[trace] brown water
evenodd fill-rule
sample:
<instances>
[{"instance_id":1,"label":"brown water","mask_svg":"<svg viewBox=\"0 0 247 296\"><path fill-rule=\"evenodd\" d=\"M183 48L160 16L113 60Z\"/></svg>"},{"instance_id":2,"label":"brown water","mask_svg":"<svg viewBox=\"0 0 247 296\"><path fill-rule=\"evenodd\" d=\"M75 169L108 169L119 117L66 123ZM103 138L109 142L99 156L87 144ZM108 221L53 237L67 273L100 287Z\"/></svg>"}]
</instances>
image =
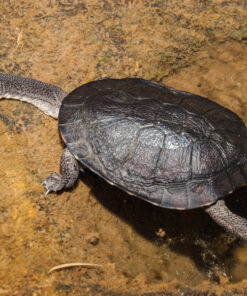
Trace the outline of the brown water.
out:
<instances>
[{"instance_id":1,"label":"brown water","mask_svg":"<svg viewBox=\"0 0 247 296\"><path fill-rule=\"evenodd\" d=\"M63 146L57 130L57 123L29 105L11 101L0 101L0 172L1 182L0 212L0 295L120 295L120 292L135 295L147 292L160 291L182 295L244 295L247 290L247 246L215 224L201 209L190 211L174 211L158 208L136 198L131 197L101 180L92 174L82 175L75 189L58 195L52 194L45 197L41 183L51 172L59 170L59 159ZM247 124L247 58L245 29L247 20L245 3L241 1L208 3L200 1L52 1L4 1L1 7L0 66L1 71L29 76L58 85L69 91L84 82L106 76L116 77L137 76L162 82L173 87L206 96L236 112ZM247 187L242 189L228 197L229 206L247 217ZM90 262L103 264L103 268L95 269L75 268L47 274L48 270L55 265L70 262Z\"/></svg>"}]
</instances>

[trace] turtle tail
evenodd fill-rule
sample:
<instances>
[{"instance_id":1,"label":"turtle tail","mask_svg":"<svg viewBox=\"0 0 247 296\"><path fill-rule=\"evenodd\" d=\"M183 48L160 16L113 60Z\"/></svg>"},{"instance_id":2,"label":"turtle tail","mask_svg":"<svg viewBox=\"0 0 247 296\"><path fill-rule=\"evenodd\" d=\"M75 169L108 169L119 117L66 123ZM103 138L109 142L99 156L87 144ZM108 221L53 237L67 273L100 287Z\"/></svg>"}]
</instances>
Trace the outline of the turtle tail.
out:
<instances>
[{"instance_id":1,"label":"turtle tail","mask_svg":"<svg viewBox=\"0 0 247 296\"><path fill-rule=\"evenodd\" d=\"M67 94L61 88L33 79L16 76L0 73L0 98L12 99L16 99L22 101L27 102L35 106L43 112L48 115L53 117L57 119L59 110L63 99Z\"/></svg>"}]
</instances>

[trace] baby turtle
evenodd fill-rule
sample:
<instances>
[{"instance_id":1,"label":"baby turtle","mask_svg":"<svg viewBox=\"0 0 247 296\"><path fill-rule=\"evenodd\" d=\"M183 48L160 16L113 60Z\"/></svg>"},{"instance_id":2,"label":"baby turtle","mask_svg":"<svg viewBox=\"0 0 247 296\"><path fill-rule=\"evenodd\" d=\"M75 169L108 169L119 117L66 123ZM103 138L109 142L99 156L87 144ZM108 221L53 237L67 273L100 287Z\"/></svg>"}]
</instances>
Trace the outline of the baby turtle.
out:
<instances>
[{"instance_id":1,"label":"baby turtle","mask_svg":"<svg viewBox=\"0 0 247 296\"><path fill-rule=\"evenodd\" d=\"M247 129L242 120L235 114L229 110L203 97L186 92L176 90L158 83L135 78L115 79L104 79L84 84L67 95L63 90L55 86L31 79L8 75L0 74L0 97L18 99L33 104L45 113L59 120L59 129L66 146L61 158L61 174L53 173L43 182L48 192L55 192L72 186L78 177L80 169L88 168L109 182L129 193L161 207L173 209L190 209L204 207L205 211L219 224L229 231L247 242L247 220L231 212L225 204L223 198L238 188L247 183Z\"/></svg>"}]
</instances>

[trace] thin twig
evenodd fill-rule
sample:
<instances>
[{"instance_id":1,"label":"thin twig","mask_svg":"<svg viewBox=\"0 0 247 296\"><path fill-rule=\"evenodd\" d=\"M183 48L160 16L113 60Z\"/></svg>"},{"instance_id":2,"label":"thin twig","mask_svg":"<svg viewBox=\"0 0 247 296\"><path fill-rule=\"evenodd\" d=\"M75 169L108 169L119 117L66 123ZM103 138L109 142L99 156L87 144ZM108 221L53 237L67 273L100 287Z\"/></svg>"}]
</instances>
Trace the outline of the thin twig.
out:
<instances>
[{"instance_id":1,"label":"thin twig","mask_svg":"<svg viewBox=\"0 0 247 296\"><path fill-rule=\"evenodd\" d=\"M48 271L48 274L52 273L54 271L66 268L81 266L84 267L99 267L103 266L101 264L87 263L65 263L67 264L63 264L55 266Z\"/></svg>"}]
</instances>

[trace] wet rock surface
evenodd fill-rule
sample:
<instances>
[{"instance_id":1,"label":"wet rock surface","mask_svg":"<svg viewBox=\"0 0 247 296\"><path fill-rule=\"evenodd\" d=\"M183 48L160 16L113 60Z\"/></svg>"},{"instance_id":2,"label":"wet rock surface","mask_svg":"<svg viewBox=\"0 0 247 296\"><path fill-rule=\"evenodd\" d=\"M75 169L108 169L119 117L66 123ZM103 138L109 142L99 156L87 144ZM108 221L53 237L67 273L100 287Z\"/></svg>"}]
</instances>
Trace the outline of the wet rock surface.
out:
<instances>
[{"instance_id":1,"label":"wet rock surface","mask_svg":"<svg viewBox=\"0 0 247 296\"><path fill-rule=\"evenodd\" d=\"M0 191L0 295L147 295L245 295L247 287L247 246L217 226L201 209L190 211L172 211L158 208L130 196L111 186L90 172L81 175L77 185L72 190L46 196L41 183L51 172L59 170L59 160L63 147L55 121L28 104L2 100L0 104ZM7 0L1 4L0 68L1 72L31 77L59 86L68 92L83 83L104 77L140 77L162 82L170 86L208 97L234 111L247 123L247 46L245 33L247 26L246 1L128 1L17 1ZM228 203L234 210L247 217L247 189L243 188L228 198ZM48 275L49 269L56 265L70 262L89 262L102 264L102 268L87 268L79 267L61 270Z\"/></svg>"}]
</instances>

